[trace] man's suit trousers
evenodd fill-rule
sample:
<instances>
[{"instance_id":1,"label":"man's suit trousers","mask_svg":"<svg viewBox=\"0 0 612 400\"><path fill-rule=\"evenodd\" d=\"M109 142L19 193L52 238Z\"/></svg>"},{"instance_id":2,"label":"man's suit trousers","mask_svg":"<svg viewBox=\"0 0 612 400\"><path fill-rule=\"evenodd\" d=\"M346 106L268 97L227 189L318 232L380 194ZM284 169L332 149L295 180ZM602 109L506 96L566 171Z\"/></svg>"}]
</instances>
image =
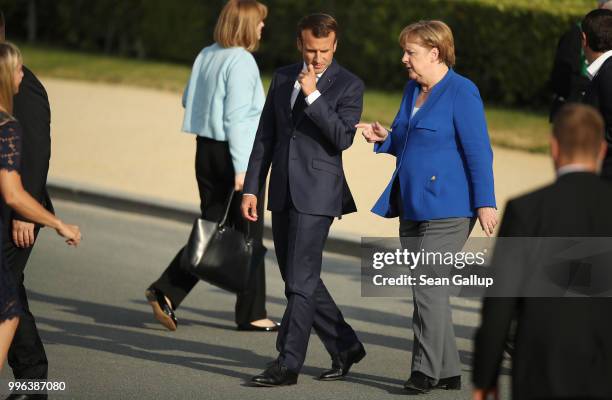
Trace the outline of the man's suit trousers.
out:
<instances>
[{"instance_id":1,"label":"man's suit trousers","mask_svg":"<svg viewBox=\"0 0 612 400\"><path fill-rule=\"evenodd\" d=\"M327 351L333 356L346 350L358 342L355 332L345 321L341 312L335 303L320 277L323 251L333 218L329 216L321 216L299 213L291 203L284 211L272 213L273 236L276 253L282 277L285 282L285 294L288 301L277 339L277 349L279 353L279 359L288 369L298 373L304 362L311 330L313 328L322 341Z\"/></svg>"}]
</instances>

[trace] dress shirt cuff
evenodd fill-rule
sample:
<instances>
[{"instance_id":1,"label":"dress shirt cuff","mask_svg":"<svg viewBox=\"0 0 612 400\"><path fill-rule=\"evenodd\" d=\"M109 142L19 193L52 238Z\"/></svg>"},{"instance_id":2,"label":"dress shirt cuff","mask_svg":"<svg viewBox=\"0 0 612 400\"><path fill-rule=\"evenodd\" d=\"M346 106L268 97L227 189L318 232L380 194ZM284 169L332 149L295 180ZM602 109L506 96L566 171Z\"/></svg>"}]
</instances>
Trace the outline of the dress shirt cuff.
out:
<instances>
[{"instance_id":1,"label":"dress shirt cuff","mask_svg":"<svg viewBox=\"0 0 612 400\"><path fill-rule=\"evenodd\" d=\"M308 106L309 106L321 96L321 94L319 90L316 90L313 92L305 98L305 100Z\"/></svg>"},{"instance_id":2,"label":"dress shirt cuff","mask_svg":"<svg viewBox=\"0 0 612 400\"><path fill-rule=\"evenodd\" d=\"M256 198L256 195L255 194L247 193L243 193L243 196L255 196Z\"/></svg>"}]
</instances>

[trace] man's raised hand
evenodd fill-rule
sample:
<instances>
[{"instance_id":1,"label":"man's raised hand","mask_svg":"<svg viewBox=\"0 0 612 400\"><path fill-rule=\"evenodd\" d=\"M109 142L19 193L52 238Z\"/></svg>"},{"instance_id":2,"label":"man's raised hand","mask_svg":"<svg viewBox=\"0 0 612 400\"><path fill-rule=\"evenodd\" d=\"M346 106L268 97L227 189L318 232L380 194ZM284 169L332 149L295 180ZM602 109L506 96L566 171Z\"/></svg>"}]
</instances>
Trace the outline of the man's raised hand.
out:
<instances>
[{"instance_id":1,"label":"man's raised hand","mask_svg":"<svg viewBox=\"0 0 612 400\"><path fill-rule=\"evenodd\" d=\"M306 70L301 71L298 77L298 81L305 96L308 96L317 90L316 83L316 76L313 65L309 64Z\"/></svg>"}]
</instances>

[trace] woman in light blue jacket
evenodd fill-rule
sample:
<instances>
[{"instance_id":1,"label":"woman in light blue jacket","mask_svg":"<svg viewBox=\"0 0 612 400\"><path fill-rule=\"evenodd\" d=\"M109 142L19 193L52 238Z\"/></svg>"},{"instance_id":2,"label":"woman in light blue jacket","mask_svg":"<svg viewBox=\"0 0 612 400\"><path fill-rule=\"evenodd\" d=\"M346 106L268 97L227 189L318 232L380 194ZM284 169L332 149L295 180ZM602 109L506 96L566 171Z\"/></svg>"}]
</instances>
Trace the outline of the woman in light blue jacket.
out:
<instances>
[{"instance_id":1,"label":"woman in light blue jacket","mask_svg":"<svg viewBox=\"0 0 612 400\"><path fill-rule=\"evenodd\" d=\"M396 157L396 168L387 187L373 208L372 212L387 218L400 217L399 233L402 238L410 237L415 239L402 241L411 251L436 253L457 252L461 251L477 219L487 235L492 234L496 224L496 207L492 164L493 155L488 135L483 104L476 86L469 80L453 71L455 57L453 36L449 27L441 21L421 21L405 27L400 36L400 44L404 51L403 62L407 68L410 79L405 88L400 109L389 132L379 124L358 124L368 142L375 143L376 153L387 153ZM449 297L449 287L442 285L423 286L418 284L413 287L413 326L414 336L411 375L404 388L412 392L423 393L435 388L457 389L461 388L461 365L455 341ZM435 277L450 273L450 268L438 265L418 265L412 273Z\"/></svg>"},{"instance_id":2,"label":"woman in light blue jacket","mask_svg":"<svg viewBox=\"0 0 612 400\"><path fill-rule=\"evenodd\" d=\"M195 168L200 197L201 214L205 220L220 221L231 190L241 191L248 162L265 97L258 67L251 53L258 48L267 12L266 6L254 0L230 0L223 9L218 19L214 33L215 43L203 49L196 58L189 81L183 96L185 110L182 131L196 135L196 153ZM146 296L153 309L155 318L169 330L177 329L176 309L199 280L180 269L181 249L161 277L147 289ZM263 262L252 272L248 291L237 296L235 320L239 330L272 332L278 330L278 324L267 318L265 306L265 270ZM256 245L262 246L263 218L250 227L250 234ZM239 211L240 196L234 196L235 202L232 206L230 217L236 223L243 223ZM263 216L263 208L257 212Z\"/></svg>"}]
</instances>

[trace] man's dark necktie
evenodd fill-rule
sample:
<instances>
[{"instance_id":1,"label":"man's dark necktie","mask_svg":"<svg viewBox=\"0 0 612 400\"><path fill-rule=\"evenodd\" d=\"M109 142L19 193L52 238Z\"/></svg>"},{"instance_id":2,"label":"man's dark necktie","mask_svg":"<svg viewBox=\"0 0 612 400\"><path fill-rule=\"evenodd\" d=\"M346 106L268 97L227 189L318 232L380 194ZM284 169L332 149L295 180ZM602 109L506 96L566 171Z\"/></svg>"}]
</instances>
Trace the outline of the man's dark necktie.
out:
<instances>
[{"instance_id":1,"label":"man's dark necktie","mask_svg":"<svg viewBox=\"0 0 612 400\"><path fill-rule=\"evenodd\" d=\"M294 125L296 124L300 117L303 113L307 105L306 102L304 94L302 90L300 90L294 104L292 111L292 117Z\"/></svg>"}]
</instances>

